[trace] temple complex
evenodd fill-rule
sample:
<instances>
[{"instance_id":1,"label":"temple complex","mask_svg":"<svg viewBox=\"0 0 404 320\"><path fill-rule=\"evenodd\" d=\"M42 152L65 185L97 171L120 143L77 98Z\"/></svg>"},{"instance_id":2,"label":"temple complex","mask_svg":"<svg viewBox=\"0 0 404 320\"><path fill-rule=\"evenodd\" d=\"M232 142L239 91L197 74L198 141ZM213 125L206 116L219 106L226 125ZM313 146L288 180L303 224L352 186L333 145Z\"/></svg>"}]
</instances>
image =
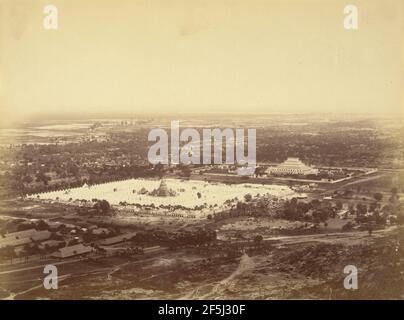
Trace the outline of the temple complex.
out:
<instances>
[{"instance_id":1,"label":"temple complex","mask_svg":"<svg viewBox=\"0 0 404 320\"><path fill-rule=\"evenodd\" d=\"M306 175L313 174L317 175L318 173L318 169L305 165L299 158L293 157L288 157L287 160L277 166L268 168L266 172L269 174L276 175Z\"/></svg>"}]
</instances>

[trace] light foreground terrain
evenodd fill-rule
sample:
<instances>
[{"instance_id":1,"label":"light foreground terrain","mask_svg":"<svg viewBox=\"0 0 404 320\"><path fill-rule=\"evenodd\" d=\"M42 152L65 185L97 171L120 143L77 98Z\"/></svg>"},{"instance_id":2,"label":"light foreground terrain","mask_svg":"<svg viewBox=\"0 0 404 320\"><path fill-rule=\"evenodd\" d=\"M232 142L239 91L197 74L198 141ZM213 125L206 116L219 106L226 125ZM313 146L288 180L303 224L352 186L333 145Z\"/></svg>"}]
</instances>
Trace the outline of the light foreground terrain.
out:
<instances>
[{"instance_id":1,"label":"light foreground terrain","mask_svg":"<svg viewBox=\"0 0 404 320\"><path fill-rule=\"evenodd\" d=\"M286 298L309 299L361 299L400 299L404 298L404 256L397 243L404 241L403 229L389 228L374 233L371 237L365 232L334 233L277 237L272 240L265 240L259 244L239 242L239 247L244 247L244 253L231 255L227 245L196 248L162 248L157 251L134 257L103 257L91 259L75 259L67 261L56 262L59 272L59 288L55 290L45 290L42 285L44 261L11 266L4 264L0 266L0 296L4 299L197 299L282 299ZM345 275L343 270L346 265L355 265L359 271L359 289L354 291L344 289L343 282Z\"/></svg>"}]
</instances>

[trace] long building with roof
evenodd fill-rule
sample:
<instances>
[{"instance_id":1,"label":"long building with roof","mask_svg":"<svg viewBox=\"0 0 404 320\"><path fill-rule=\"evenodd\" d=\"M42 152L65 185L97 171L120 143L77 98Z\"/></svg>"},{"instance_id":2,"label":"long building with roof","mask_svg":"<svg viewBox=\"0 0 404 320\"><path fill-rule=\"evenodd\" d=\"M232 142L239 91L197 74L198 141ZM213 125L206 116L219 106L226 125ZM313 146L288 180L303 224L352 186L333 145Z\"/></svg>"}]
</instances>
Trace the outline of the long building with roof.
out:
<instances>
[{"instance_id":1,"label":"long building with roof","mask_svg":"<svg viewBox=\"0 0 404 320\"><path fill-rule=\"evenodd\" d=\"M83 245L84 244L80 243L78 244L66 247L60 248L55 252L51 255L54 257L59 258L67 258L75 256L79 256L82 255L87 254L93 251L92 247Z\"/></svg>"},{"instance_id":2,"label":"long building with roof","mask_svg":"<svg viewBox=\"0 0 404 320\"><path fill-rule=\"evenodd\" d=\"M8 246L13 247L22 246L29 243L36 241L40 241L49 239L52 233L46 230L40 231L33 229L21 231L5 234L4 236L0 236L0 249Z\"/></svg>"}]
</instances>

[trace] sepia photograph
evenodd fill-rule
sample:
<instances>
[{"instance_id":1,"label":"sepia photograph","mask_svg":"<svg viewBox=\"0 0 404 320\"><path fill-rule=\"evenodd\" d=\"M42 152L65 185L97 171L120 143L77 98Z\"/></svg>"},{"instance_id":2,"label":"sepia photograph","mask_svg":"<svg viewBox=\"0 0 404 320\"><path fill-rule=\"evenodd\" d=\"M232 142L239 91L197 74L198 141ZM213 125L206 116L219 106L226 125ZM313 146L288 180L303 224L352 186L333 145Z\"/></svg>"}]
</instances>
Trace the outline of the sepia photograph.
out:
<instances>
[{"instance_id":1,"label":"sepia photograph","mask_svg":"<svg viewBox=\"0 0 404 320\"><path fill-rule=\"evenodd\" d=\"M224 319L245 314L250 300L404 300L404 2L400 0L0 0L0 300L158 300L152 315L185 317L221 315ZM216 301L196 308L186 301Z\"/></svg>"}]
</instances>

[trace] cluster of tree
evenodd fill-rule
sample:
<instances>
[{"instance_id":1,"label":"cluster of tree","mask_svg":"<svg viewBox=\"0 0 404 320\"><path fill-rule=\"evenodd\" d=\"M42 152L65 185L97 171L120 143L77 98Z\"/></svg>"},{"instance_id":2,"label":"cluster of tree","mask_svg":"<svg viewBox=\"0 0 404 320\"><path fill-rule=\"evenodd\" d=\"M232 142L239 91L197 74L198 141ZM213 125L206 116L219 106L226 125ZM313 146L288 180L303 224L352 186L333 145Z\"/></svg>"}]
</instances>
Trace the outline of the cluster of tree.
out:
<instances>
[{"instance_id":1,"label":"cluster of tree","mask_svg":"<svg viewBox=\"0 0 404 320\"><path fill-rule=\"evenodd\" d=\"M91 230L87 230L82 234L82 238L85 243L91 243L98 240L103 239L117 235L117 233L113 231L107 232L103 232L100 234L94 234Z\"/></svg>"},{"instance_id":2,"label":"cluster of tree","mask_svg":"<svg viewBox=\"0 0 404 320\"><path fill-rule=\"evenodd\" d=\"M342 203L334 207L328 202L322 202L316 199L308 203L302 201L298 201L295 197L289 201L286 201L284 206L277 216L283 219L295 221L311 221L319 223L320 222L324 222L331 217L334 217L338 206L342 207ZM310 210L312 214L308 214Z\"/></svg>"},{"instance_id":3,"label":"cluster of tree","mask_svg":"<svg viewBox=\"0 0 404 320\"><path fill-rule=\"evenodd\" d=\"M127 135L123 134L112 138L109 142L89 142L54 145L25 145L8 149L7 155L4 161L8 163L13 163L13 166L1 168L4 173L0 177L0 183L3 187L2 193L6 196L11 196L55 190L64 189L80 186L85 182L90 184L106 182L125 178L146 177L153 177L157 174L147 160L147 134L143 139L136 135Z\"/></svg>"},{"instance_id":4,"label":"cluster of tree","mask_svg":"<svg viewBox=\"0 0 404 320\"><path fill-rule=\"evenodd\" d=\"M141 242L154 243L166 245L173 248L180 246L196 246L205 244L209 244L215 242L216 238L216 231L202 228L197 230L192 231L174 232L169 232L161 231L137 233L135 237L134 235L133 241L137 242Z\"/></svg>"},{"instance_id":5,"label":"cluster of tree","mask_svg":"<svg viewBox=\"0 0 404 320\"><path fill-rule=\"evenodd\" d=\"M279 209L282 205L276 198L268 199L264 197L257 199L253 199L249 193L244 196L244 201L237 201L236 205L227 210L216 212L212 215L207 216L208 220L213 218L216 221L231 218L243 216L250 216L254 217L267 216L271 215L276 214ZM227 201L226 204L230 204Z\"/></svg>"},{"instance_id":6,"label":"cluster of tree","mask_svg":"<svg viewBox=\"0 0 404 320\"><path fill-rule=\"evenodd\" d=\"M111 209L110 203L106 200L96 200L93 206L93 209L96 209L98 213L105 214L109 213Z\"/></svg>"}]
</instances>

